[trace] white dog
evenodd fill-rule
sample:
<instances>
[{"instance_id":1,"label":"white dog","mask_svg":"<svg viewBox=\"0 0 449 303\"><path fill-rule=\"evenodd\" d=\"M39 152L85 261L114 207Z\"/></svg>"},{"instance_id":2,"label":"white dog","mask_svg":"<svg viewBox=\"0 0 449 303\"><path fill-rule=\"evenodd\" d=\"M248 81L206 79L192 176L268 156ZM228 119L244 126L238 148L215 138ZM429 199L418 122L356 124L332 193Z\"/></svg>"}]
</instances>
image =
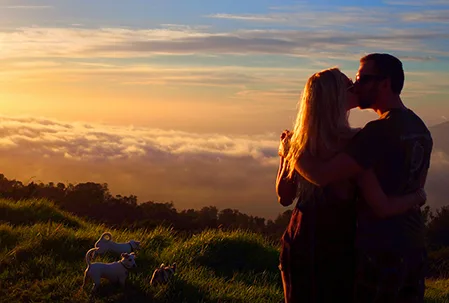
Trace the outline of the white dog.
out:
<instances>
[{"instance_id":1,"label":"white dog","mask_svg":"<svg viewBox=\"0 0 449 303\"><path fill-rule=\"evenodd\" d=\"M111 263L90 263L92 255L97 248L91 248L86 254L85 258L87 265L87 267L84 273L84 279L82 284L81 289L83 289L85 285L88 278L92 279L94 283L92 291L96 291L99 287L101 278L105 278L114 283L118 282L124 288L126 277L127 279L129 269L137 267L136 266L134 253L122 253L121 255L122 259L119 261Z\"/></svg>"},{"instance_id":2,"label":"white dog","mask_svg":"<svg viewBox=\"0 0 449 303\"><path fill-rule=\"evenodd\" d=\"M96 249L93 254L93 258L98 254L103 254L109 251L115 252L117 254L134 252L140 249L140 241L131 240L125 243L117 243L112 240L112 235L108 232L104 232L95 244Z\"/></svg>"},{"instance_id":3,"label":"white dog","mask_svg":"<svg viewBox=\"0 0 449 303\"><path fill-rule=\"evenodd\" d=\"M167 284L170 278L175 274L176 268L176 263L173 263L172 266L166 266L162 263L159 268L155 269L153 273L152 277L150 281L150 285L154 286L160 284Z\"/></svg>"}]
</instances>

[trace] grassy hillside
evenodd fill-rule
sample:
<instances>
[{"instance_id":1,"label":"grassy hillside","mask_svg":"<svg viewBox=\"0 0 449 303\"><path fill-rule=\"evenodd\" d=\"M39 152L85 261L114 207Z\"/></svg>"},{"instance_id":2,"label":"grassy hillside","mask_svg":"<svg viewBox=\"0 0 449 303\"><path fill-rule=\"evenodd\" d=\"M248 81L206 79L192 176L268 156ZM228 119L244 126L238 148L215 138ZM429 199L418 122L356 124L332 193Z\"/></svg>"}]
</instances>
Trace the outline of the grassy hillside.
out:
<instances>
[{"instance_id":1,"label":"grassy hillside","mask_svg":"<svg viewBox=\"0 0 449 303\"><path fill-rule=\"evenodd\" d=\"M198 235L186 238L180 236L168 229L142 230L133 232L126 230L111 230L115 241L140 240L143 245L136 260L138 268L129 275L127 288L123 291L105 281L102 285L96 298L90 300L86 293L79 291L86 265L84 259L85 252L92 247L102 232L109 230L102 226L91 224L62 211L45 201L32 201L12 202L0 200L0 302L223 302L279 302L282 298L282 289L278 267L278 248L269 243L259 235L242 231L234 232L206 231ZM178 262L178 271L172 282L168 286L150 287L149 282L153 269L162 263ZM428 281L427 302L449 302L449 280ZM116 257L111 254L98 259L107 262L116 261Z\"/></svg>"}]
</instances>

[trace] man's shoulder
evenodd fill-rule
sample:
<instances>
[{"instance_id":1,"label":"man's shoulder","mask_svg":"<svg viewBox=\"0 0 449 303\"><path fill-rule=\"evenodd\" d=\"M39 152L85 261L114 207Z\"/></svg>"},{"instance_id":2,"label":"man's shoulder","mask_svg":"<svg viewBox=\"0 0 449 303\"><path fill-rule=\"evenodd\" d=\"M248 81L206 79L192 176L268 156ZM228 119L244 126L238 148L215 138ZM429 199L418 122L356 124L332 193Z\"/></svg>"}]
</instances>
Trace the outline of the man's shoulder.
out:
<instances>
[{"instance_id":1,"label":"man's shoulder","mask_svg":"<svg viewBox=\"0 0 449 303\"><path fill-rule=\"evenodd\" d=\"M388 119L379 118L379 119L374 120L367 123L362 129L359 133L378 133L383 135L383 133L386 129L390 123L390 121L388 121Z\"/></svg>"},{"instance_id":2,"label":"man's shoulder","mask_svg":"<svg viewBox=\"0 0 449 303\"><path fill-rule=\"evenodd\" d=\"M425 123L421 118L421 117L411 110L409 110L411 115L416 119L416 123L420 125L424 130L430 133L430 131Z\"/></svg>"},{"instance_id":3,"label":"man's shoulder","mask_svg":"<svg viewBox=\"0 0 449 303\"><path fill-rule=\"evenodd\" d=\"M427 136L431 138L431 133L429 129L423 120L413 111L409 109L408 108L407 113L409 123L414 127L410 127L412 132L415 132L420 133Z\"/></svg>"}]
</instances>

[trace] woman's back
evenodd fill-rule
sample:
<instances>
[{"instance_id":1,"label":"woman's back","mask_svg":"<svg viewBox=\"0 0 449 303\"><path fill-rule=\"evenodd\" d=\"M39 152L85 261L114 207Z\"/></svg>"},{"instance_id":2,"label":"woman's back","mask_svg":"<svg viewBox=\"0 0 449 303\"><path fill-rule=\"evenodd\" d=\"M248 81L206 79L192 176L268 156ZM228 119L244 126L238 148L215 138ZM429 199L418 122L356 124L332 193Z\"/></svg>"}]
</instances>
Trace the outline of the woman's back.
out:
<instances>
[{"instance_id":1,"label":"woman's back","mask_svg":"<svg viewBox=\"0 0 449 303\"><path fill-rule=\"evenodd\" d=\"M345 180L322 188L316 188L301 177L299 186L306 186L308 195L300 196L292 215L291 219L282 239L283 243L283 249L281 253L281 266L291 268L291 279L294 290L289 294L290 298L289 302L331 302L337 299L350 303L352 296L355 251L354 247L356 224L356 188L354 183L349 180Z\"/></svg>"}]
</instances>

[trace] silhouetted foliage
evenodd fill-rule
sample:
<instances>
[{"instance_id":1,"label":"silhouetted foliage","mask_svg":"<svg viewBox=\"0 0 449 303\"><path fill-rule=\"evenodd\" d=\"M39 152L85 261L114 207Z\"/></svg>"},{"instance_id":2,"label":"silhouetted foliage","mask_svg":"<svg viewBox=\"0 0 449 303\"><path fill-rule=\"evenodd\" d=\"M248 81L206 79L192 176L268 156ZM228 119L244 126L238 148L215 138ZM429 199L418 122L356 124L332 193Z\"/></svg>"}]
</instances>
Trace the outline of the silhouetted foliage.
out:
<instances>
[{"instance_id":1,"label":"silhouetted foliage","mask_svg":"<svg viewBox=\"0 0 449 303\"><path fill-rule=\"evenodd\" d=\"M286 211L273 221L256 216L251 216L234 209L227 209L219 210L214 206L203 207L199 210L189 209L178 211L172 202L161 202L149 201L138 203L137 196L133 195L127 196L118 195L112 196L106 183L101 184L90 182L75 184L68 184L49 182L48 184L31 182L26 185L16 180L8 180L4 175L0 173L0 197L17 201L25 199L44 198L52 201L62 209L95 222L107 224L112 227L141 228L153 228L160 225L172 227L176 230L190 234L200 232L206 229L215 229L219 228L225 230L245 229L263 234L273 240L278 241L287 225L291 214L291 210Z\"/></svg>"},{"instance_id":2,"label":"silhouetted foliage","mask_svg":"<svg viewBox=\"0 0 449 303\"><path fill-rule=\"evenodd\" d=\"M147 201L139 204L136 195L124 196L120 195L112 196L106 183L100 184L91 182L81 183L75 185L49 182L48 184L31 182L26 185L16 180L8 180L4 175L0 173L0 197L17 201L22 199L43 198L53 201L59 207L81 217L87 218L92 221L106 224L112 227L141 228L153 228L157 226L169 226L178 231L189 234L201 232L206 229L220 229L227 230L244 229L259 233L274 241L279 241L290 219L292 210L288 210L278 215L275 220L269 220L256 216L247 215L235 209L225 209L219 210L214 206L203 207L199 210L189 209L178 211L172 202L163 202ZM422 212L426 227L428 246L433 252L449 246L449 206L443 207L433 212L427 205Z\"/></svg>"},{"instance_id":3,"label":"silhouetted foliage","mask_svg":"<svg viewBox=\"0 0 449 303\"><path fill-rule=\"evenodd\" d=\"M434 213L430 213L430 219L427 225L427 237L429 245L430 246L435 249L439 249L445 247L449 247L449 206L444 206L439 209Z\"/></svg>"}]
</instances>

